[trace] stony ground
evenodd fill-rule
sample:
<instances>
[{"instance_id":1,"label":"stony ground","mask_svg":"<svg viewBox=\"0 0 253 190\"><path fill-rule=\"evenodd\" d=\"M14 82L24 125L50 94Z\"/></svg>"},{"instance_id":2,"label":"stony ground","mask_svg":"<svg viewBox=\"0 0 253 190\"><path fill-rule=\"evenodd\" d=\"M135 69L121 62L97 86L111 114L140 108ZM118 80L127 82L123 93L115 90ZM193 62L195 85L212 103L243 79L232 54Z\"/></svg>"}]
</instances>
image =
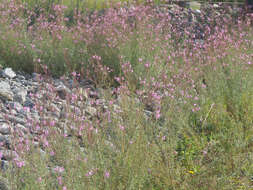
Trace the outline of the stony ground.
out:
<instances>
[{"instance_id":1,"label":"stony ground","mask_svg":"<svg viewBox=\"0 0 253 190\"><path fill-rule=\"evenodd\" d=\"M50 78L44 79L38 74L34 73L31 75L19 72L15 73L11 68L6 68L1 71L0 80L0 138L1 146L0 150L1 162L1 168L5 170L10 160L19 156L12 150L11 145L13 143L14 133L24 137L28 135L39 135L41 130L34 129L33 125L37 122L43 120L49 120L53 118L56 123L60 123L58 128L64 131L66 126L65 119L66 98L77 92L77 90L82 91L85 99L81 104L85 104L85 110L80 110L80 107L72 105L73 109L77 110L81 113L90 118L96 115L98 107L103 107L105 100L101 98L101 95L89 81L83 80L79 82L71 80L57 79ZM44 101L44 106L43 117L39 109L35 105L37 101ZM53 91L49 93L45 90L48 86L52 87ZM49 98L55 97L56 101L48 103Z\"/></svg>"},{"instance_id":2,"label":"stony ground","mask_svg":"<svg viewBox=\"0 0 253 190\"><path fill-rule=\"evenodd\" d=\"M103 89L94 87L96 86L90 81L84 79L79 81L68 78L55 79L55 78L44 77L39 74L35 73L31 75L21 72L16 73L10 68L6 68L0 71L0 141L1 145L0 149L1 165L1 170L6 170L9 164L12 159L19 159L18 155L12 147L12 143L16 143L14 137L17 135L24 138L31 136L35 139L35 146L37 142L35 137L40 135L44 130L35 128L36 122L50 121L54 120L59 130L70 138L71 138L72 134L69 130L69 124L66 118L67 109L71 108L76 113L82 114L82 116L91 121L93 117L99 117L98 112L105 111L108 104L103 97ZM77 106L75 103L68 105L69 98L78 93L83 94L83 102L79 101ZM149 110L144 110L148 117L152 114ZM43 106L43 112L41 107L36 107L39 103L37 102L41 102ZM115 110L120 110L119 106L115 104L114 106ZM41 153L43 154L43 148L41 148ZM120 101L120 97L118 97L118 101Z\"/></svg>"}]
</instances>

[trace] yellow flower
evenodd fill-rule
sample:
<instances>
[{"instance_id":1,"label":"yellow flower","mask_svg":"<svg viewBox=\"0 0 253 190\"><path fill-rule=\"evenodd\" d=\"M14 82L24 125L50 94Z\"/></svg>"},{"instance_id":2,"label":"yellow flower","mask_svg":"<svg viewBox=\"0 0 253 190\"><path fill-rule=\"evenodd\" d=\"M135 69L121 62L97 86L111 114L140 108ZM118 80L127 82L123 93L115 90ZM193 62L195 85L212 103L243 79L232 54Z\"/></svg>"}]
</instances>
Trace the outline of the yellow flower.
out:
<instances>
[{"instance_id":1,"label":"yellow flower","mask_svg":"<svg viewBox=\"0 0 253 190\"><path fill-rule=\"evenodd\" d=\"M189 169L188 173L193 174L194 174L194 171L190 170Z\"/></svg>"}]
</instances>

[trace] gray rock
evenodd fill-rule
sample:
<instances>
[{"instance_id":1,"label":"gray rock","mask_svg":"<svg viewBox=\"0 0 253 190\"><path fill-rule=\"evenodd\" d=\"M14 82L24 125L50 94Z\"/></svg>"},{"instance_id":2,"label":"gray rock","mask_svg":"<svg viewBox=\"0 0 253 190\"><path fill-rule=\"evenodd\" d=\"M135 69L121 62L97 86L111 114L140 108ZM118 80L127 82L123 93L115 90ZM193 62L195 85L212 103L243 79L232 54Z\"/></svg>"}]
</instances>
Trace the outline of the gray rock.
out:
<instances>
[{"instance_id":1,"label":"gray rock","mask_svg":"<svg viewBox=\"0 0 253 190\"><path fill-rule=\"evenodd\" d=\"M38 83L41 79L41 75L37 73L32 73L32 76L33 80L37 81Z\"/></svg>"},{"instance_id":2,"label":"gray rock","mask_svg":"<svg viewBox=\"0 0 253 190\"><path fill-rule=\"evenodd\" d=\"M15 77L16 75L14 71L10 68L6 68L2 71L2 75L5 77L11 78L11 79Z\"/></svg>"},{"instance_id":3,"label":"gray rock","mask_svg":"<svg viewBox=\"0 0 253 190\"><path fill-rule=\"evenodd\" d=\"M11 108L16 110L18 112L22 111L23 107L19 102L17 102L13 101L15 102L10 102L9 104Z\"/></svg>"},{"instance_id":4,"label":"gray rock","mask_svg":"<svg viewBox=\"0 0 253 190\"><path fill-rule=\"evenodd\" d=\"M7 144L10 142L9 136L4 135L0 135L0 143Z\"/></svg>"},{"instance_id":5,"label":"gray rock","mask_svg":"<svg viewBox=\"0 0 253 190\"><path fill-rule=\"evenodd\" d=\"M11 132L11 126L9 124L5 123L0 123L0 133L4 135L9 135Z\"/></svg>"},{"instance_id":6,"label":"gray rock","mask_svg":"<svg viewBox=\"0 0 253 190\"><path fill-rule=\"evenodd\" d=\"M17 81L24 82L26 78L26 77L22 75L18 74L17 75L15 78L15 81L19 82Z\"/></svg>"},{"instance_id":7,"label":"gray rock","mask_svg":"<svg viewBox=\"0 0 253 190\"><path fill-rule=\"evenodd\" d=\"M16 101L22 104L24 103L26 99L27 91L24 89L20 88L16 88L13 90L14 94L14 101Z\"/></svg>"},{"instance_id":8,"label":"gray rock","mask_svg":"<svg viewBox=\"0 0 253 190\"><path fill-rule=\"evenodd\" d=\"M7 69L5 74L1 74L3 78L0 78L0 142L2 145L0 148L0 153L3 155L1 164L2 170L9 160L10 161L18 155L12 150L12 143L18 143L12 140L12 134L16 134L19 137L32 139L40 135L44 131L37 130L33 127L35 122L42 123L44 120L49 121L54 120L55 122L54 129L60 133L66 134L70 141L73 137L73 131L70 130L71 121L68 120L67 115L73 113L79 117L90 119L90 118L95 116L100 105L102 108L107 101L103 100L99 101L103 93L102 89L96 90L92 85L85 82L80 83L67 79L67 82L61 79L53 79L45 80L38 74L34 74L31 76L21 72L19 72L14 76L15 72L11 73L11 69ZM71 94L82 95L82 99L78 98L77 102L69 102L66 96ZM95 101L100 102L96 104L88 103ZM53 90L50 92L51 86ZM40 106L42 106L42 110L40 110ZM57 94L59 98L56 99ZM39 142L36 141L38 144L39 149Z\"/></svg>"},{"instance_id":9,"label":"gray rock","mask_svg":"<svg viewBox=\"0 0 253 190\"><path fill-rule=\"evenodd\" d=\"M25 119L20 118L15 116L9 115L8 114L8 119L12 122L22 124L20 125L25 125L26 123Z\"/></svg>"},{"instance_id":10,"label":"gray rock","mask_svg":"<svg viewBox=\"0 0 253 190\"><path fill-rule=\"evenodd\" d=\"M35 105L33 101L28 97L27 97L25 102L24 103L25 108L26 107L33 108L34 104Z\"/></svg>"},{"instance_id":11,"label":"gray rock","mask_svg":"<svg viewBox=\"0 0 253 190\"><path fill-rule=\"evenodd\" d=\"M9 168L9 162L5 160L1 160L0 162L1 162L1 168L3 171L6 171ZM1 190L1 185L0 185L0 190ZM1 181L1 180L0 180ZM1 183L1 182L0 183Z\"/></svg>"},{"instance_id":12,"label":"gray rock","mask_svg":"<svg viewBox=\"0 0 253 190\"><path fill-rule=\"evenodd\" d=\"M0 98L5 101L7 100L8 101L13 101L13 96L14 96L10 88L10 87L9 83L5 81L1 81L0 84Z\"/></svg>"},{"instance_id":13,"label":"gray rock","mask_svg":"<svg viewBox=\"0 0 253 190\"><path fill-rule=\"evenodd\" d=\"M60 84L60 85L56 87L56 91L58 95L61 99L65 99L68 93L69 95L71 92L71 90L69 88L62 84Z\"/></svg>"},{"instance_id":14,"label":"gray rock","mask_svg":"<svg viewBox=\"0 0 253 190\"><path fill-rule=\"evenodd\" d=\"M18 155L15 151L9 150L0 150L0 154L2 155L2 160L10 161L11 160L18 157Z\"/></svg>"}]
</instances>

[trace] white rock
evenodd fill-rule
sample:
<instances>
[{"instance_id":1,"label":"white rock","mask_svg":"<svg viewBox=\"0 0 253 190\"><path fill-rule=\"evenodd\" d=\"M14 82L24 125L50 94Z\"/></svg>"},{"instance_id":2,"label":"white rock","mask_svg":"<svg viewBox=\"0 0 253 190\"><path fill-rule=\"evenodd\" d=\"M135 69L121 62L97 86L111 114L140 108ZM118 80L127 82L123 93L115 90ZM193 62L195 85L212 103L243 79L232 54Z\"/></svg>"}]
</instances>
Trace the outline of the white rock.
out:
<instances>
[{"instance_id":1,"label":"white rock","mask_svg":"<svg viewBox=\"0 0 253 190\"><path fill-rule=\"evenodd\" d=\"M10 88L9 82L8 84L6 81L1 81L0 84L0 98L5 100L9 100L11 101L13 100L13 96L14 96Z\"/></svg>"},{"instance_id":2,"label":"white rock","mask_svg":"<svg viewBox=\"0 0 253 190\"><path fill-rule=\"evenodd\" d=\"M16 76L15 72L10 68L5 68L3 71L3 75L4 77L13 78Z\"/></svg>"},{"instance_id":3,"label":"white rock","mask_svg":"<svg viewBox=\"0 0 253 190\"><path fill-rule=\"evenodd\" d=\"M0 133L4 135L10 134L11 132L11 127L6 123L0 123Z\"/></svg>"}]
</instances>

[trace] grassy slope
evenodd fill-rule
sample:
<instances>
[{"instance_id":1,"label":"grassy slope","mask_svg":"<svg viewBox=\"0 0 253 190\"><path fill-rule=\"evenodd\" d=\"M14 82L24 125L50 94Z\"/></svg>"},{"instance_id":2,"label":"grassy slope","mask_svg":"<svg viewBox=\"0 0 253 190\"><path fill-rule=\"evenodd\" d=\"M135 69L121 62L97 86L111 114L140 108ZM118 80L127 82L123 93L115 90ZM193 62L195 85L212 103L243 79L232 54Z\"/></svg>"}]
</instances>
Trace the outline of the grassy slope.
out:
<instances>
[{"instance_id":1,"label":"grassy slope","mask_svg":"<svg viewBox=\"0 0 253 190\"><path fill-rule=\"evenodd\" d=\"M134 27L124 20L124 14L117 17L112 9L100 23L95 17L92 22L87 20L89 27L78 23L82 17L79 17L71 23L63 20L65 16L61 10L55 9L52 13L56 13L52 26L44 27L48 20L48 11L40 13L46 17L36 21L33 28L27 30L26 22L15 18L26 18L22 6L9 13L5 6L0 12L8 15L0 19L1 30L0 53L1 62L6 66L31 71L32 66L41 64L48 65L51 74L58 75L83 68L84 74L87 70L100 87L115 84L114 77L123 77L124 81L118 80L121 112L115 112L113 104L108 106L108 110L98 119L94 118L92 123L84 119L85 126L81 134L82 143L86 153L80 151L79 142L80 138L74 138L70 141L61 134L56 133L55 127L42 123L38 124L49 131L50 136L44 135L40 143L45 146L45 139L48 143L43 160L37 148L33 147L31 138L19 150L26 165L21 167L19 161L13 162L15 172L9 171L1 174L8 179L14 189L121 189L204 189L252 189L253 165L253 91L252 28L246 27L232 28L232 34L224 27L208 39L204 47L193 47L192 42L183 41L179 46L171 37L174 33L166 18L159 15L150 18L146 16L150 11L139 7L135 13L139 19ZM67 126L75 125L74 134L80 130L80 123L67 116ZM63 172L53 172L47 169L48 166L65 168ZM105 99L109 102L115 99L108 90ZM153 112L151 118L144 117L147 108ZM161 25L153 25L153 19L161 19ZM115 71L109 73L103 66L109 67ZM6 4L18 8L18 4ZM29 150L21 153L28 146ZM139 98L139 103L133 100ZM70 108L69 113L74 113Z\"/></svg>"}]
</instances>

